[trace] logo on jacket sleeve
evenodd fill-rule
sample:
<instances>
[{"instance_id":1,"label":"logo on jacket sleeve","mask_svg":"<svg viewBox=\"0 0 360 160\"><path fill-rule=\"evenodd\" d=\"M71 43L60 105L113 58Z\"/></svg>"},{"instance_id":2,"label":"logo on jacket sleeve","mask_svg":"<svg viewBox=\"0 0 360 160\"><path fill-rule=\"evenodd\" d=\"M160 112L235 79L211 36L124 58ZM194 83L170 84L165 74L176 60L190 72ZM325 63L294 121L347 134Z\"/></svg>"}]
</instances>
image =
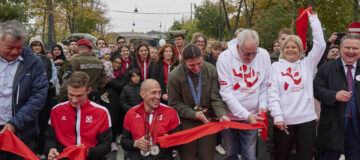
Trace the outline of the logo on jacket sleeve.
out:
<instances>
[{"instance_id":1,"label":"logo on jacket sleeve","mask_svg":"<svg viewBox=\"0 0 360 160\"><path fill-rule=\"evenodd\" d=\"M227 82L225 81L219 81L219 85L227 85Z\"/></svg>"},{"instance_id":2,"label":"logo on jacket sleeve","mask_svg":"<svg viewBox=\"0 0 360 160\"><path fill-rule=\"evenodd\" d=\"M92 123L93 117L91 116L86 116L86 123Z\"/></svg>"},{"instance_id":3,"label":"logo on jacket sleeve","mask_svg":"<svg viewBox=\"0 0 360 160\"><path fill-rule=\"evenodd\" d=\"M260 74L260 72L256 72L256 74L255 75L255 70L251 67L245 66L247 65L243 65L239 67L239 72L238 74L234 68L233 67L233 72L234 76L238 77L244 80L246 87L250 88L254 86L257 82L258 81L258 77ZM234 85L233 89L236 90L241 87L239 83L238 82Z\"/></svg>"},{"instance_id":4,"label":"logo on jacket sleeve","mask_svg":"<svg viewBox=\"0 0 360 160\"><path fill-rule=\"evenodd\" d=\"M282 72L281 73L282 76L284 77L288 77L292 80L295 85L299 85L301 83L302 79L300 75L299 76L299 72L294 69L294 71L293 73L291 67L289 67L288 69L287 67L286 73ZM287 82L285 82L284 87L285 90L287 90L289 86L289 83Z\"/></svg>"}]
</instances>

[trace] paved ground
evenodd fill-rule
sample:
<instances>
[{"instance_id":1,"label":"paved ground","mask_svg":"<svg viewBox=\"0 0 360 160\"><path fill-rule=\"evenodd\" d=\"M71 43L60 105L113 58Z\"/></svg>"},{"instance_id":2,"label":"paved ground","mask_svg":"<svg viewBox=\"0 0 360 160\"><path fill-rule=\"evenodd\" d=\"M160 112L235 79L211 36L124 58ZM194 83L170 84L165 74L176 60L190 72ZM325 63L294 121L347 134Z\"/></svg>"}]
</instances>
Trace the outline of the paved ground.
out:
<instances>
[{"instance_id":1,"label":"paved ground","mask_svg":"<svg viewBox=\"0 0 360 160\"><path fill-rule=\"evenodd\" d=\"M270 153L266 151L266 143L262 140L264 139L259 138L258 141L258 149L257 147L258 152L257 156L257 160L273 160L269 157L271 157ZM120 145L118 146L119 150L117 152L113 152L109 153L108 158L108 160L124 160L124 151ZM219 154L216 152L215 156L215 160L223 160L224 158L224 156ZM345 160L345 157L342 155L339 160Z\"/></svg>"}]
</instances>

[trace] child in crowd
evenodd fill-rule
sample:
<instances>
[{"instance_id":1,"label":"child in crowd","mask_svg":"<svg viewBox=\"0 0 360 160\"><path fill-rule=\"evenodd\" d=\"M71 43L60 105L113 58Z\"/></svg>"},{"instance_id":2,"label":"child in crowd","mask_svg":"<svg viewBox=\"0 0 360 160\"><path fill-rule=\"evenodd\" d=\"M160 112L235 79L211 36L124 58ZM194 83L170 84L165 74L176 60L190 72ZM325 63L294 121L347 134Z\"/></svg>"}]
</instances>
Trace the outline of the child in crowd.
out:
<instances>
[{"instance_id":1,"label":"child in crowd","mask_svg":"<svg viewBox=\"0 0 360 160\"><path fill-rule=\"evenodd\" d=\"M130 83L125 86L124 87L120 96L120 105L121 105L123 110L125 113L131 108L141 103L142 101L142 99L139 93L140 93L140 84L141 86L140 80L140 76L141 74L139 69L135 68L134 68L129 71L130 79Z\"/></svg>"},{"instance_id":2,"label":"child in crowd","mask_svg":"<svg viewBox=\"0 0 360 160\"><path fill-rule=\"evenodd\" d=\"M100 50L101 59L100 60L102 61L106 75L109 78L114 78L113 71L112 62L110 61L111 57L111 52L109 48L104 48ZM109 104L110 102L108 98L108 92L106 92L101 95L101 100Z\"/></svg>"},{"instance_id":3,"label":"child in crowd","mask_svg":"<svg viewBox=\"0 0 360 160\"><path fill-rule=\"evenodd\" d=\"M111 52L109 48L104 48L100 50L101 58L102 64L103 62L105 72L108 78L109 77L113 77L113 69L111 61L110 62L111 56Z\"/></svg>"}]
</instances>

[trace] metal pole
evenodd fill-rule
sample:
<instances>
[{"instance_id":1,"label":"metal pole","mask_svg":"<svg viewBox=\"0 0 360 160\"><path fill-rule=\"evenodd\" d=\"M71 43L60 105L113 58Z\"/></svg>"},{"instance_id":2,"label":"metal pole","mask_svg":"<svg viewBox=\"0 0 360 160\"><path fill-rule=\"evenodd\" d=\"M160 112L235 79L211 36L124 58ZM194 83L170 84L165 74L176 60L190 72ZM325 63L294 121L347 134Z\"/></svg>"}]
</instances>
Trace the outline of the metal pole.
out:
<instances>
[{"instance_id":1,"label":"metal pole","mask_svg":"<svg viewBox=\"0 0 360 160\"><path fill-rule=\"evenodd\" d=\"M191 11L190 9L191 15L190 16L190 20L192 20L192 2L191 4L191 9L190 7Z\"/></svg>"}]
</instances>

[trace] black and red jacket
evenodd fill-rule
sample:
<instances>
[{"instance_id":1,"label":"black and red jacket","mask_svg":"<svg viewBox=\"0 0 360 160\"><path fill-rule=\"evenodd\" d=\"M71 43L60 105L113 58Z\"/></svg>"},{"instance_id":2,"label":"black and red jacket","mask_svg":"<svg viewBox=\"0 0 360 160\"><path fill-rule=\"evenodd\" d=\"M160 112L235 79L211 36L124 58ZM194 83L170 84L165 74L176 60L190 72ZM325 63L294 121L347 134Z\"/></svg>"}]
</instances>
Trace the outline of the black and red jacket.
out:
<instances>
[{"instance_id":1,"label":"black and red jacket","mask_svg":"<svg viewBox=\"0 0 360 160\"><path fill-rule=\"evenodd\" d=\"M140 149L134 147L134 141L141 138L145 135L145 130L144 113L143 114L144 108L144 102L130 109L126 114L124 120L124 126L123 135L121 141L121 145L124 149L128 151L128 155L130 159L170 159L172 155L171 156L171 152L172 148L167 148L165 149L161 148L159 154L155 156L151 155L144 157L140 155ZM158 121L158 138L166 134L170 134L174 132L179 131L180 120L176 110L170 107L163 104L160 104L158 108L156 108L158 116L157 115Z\"/></svg>"},{"instance_id":2,"label":"black and red jacket","mask_svg":"<svg viewBox=\"0 0 360 160\"><path fill-rule=\"evenodd\" d=\"M89 150L88 159L101 159L110 151L110 147L112 139L111 125L111 121L110 116L108 110L104 107L88 100L83 105L77 108L73 107L69 101L59 104L52 108L49 122L49 126L45 134L46 141L45 144L45 153L49 152L50 148L57 148L61 152L65 148L72 145L77 145L82 144L86 146Z\"/></svg>"}]
</instances>

